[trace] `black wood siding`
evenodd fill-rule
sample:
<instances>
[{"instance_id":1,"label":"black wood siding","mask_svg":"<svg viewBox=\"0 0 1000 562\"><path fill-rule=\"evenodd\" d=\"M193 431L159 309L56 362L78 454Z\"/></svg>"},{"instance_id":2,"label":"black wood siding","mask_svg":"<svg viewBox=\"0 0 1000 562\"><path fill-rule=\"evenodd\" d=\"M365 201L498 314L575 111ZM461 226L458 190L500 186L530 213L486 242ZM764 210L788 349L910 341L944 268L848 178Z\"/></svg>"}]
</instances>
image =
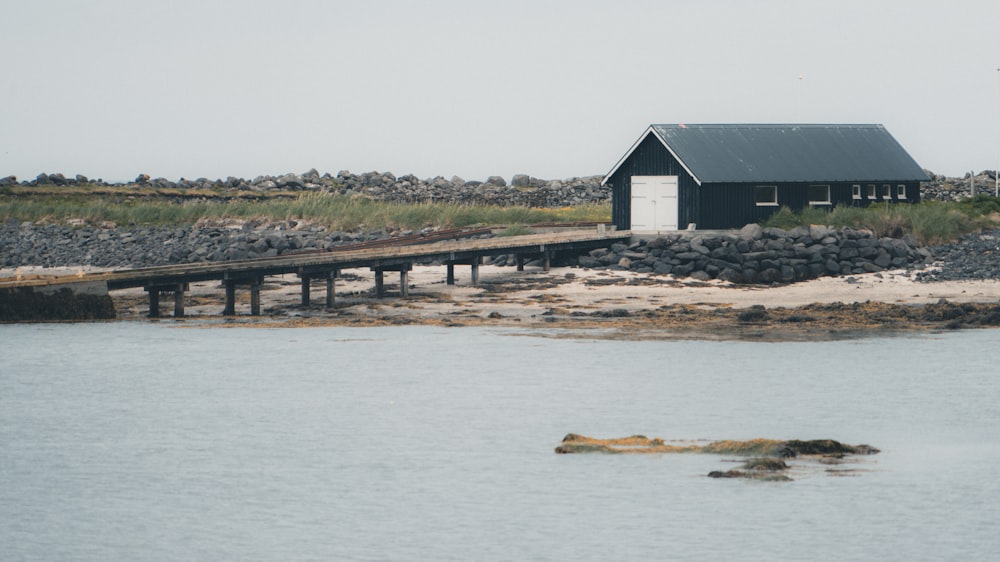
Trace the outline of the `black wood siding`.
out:
<instances>
[{"instance_id":1,"label":"black wood siding","mask_svg":"<svg viewBox=\"0 0 1000 562\"><path fill-rule=\"evenodd\" d=\"M780 183L734 183L702 184L700 192L701 221L696 221L698 229L725 229L740 228L746 224L764 221L783 206L797 212L809 206L808 191L810 185L830 185L830 205L819 206L829 210L837 206L858 206L865 207L877 203L919 203L919 182L880 182L826 183L822 182ZM761 185L776 185L778 206L757 206L755 199L755 188ZM867 185L872 183L877 186L877 198L873 200L867 199ZM896 198L897 185L906 185L906 201L901 201ZM890 185L892 200L886 201L882 196L883 185ZM862 199L853 199L853 185L861 185Z\"/></svg>"}]
</instances>

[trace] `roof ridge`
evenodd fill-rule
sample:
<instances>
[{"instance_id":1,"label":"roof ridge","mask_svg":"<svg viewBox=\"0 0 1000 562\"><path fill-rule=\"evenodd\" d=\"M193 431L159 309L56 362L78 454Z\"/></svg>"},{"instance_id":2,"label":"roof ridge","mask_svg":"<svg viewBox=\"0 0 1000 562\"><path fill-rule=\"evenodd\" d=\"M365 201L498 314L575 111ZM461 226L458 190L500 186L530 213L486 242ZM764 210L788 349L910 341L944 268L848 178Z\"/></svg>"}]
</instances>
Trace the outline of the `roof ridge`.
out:
<instances>
[{"instance_id":1,"label":"roof ridge","mask_svg":"<svg viewBox=\"0 0 1000 562\"><path fill-rule=\"evenodd\" d=\"M884 128L884 124L874 123L673 123L669 124L665 123L650 125L654 127L687 128L797 128Z\"/></svg>"}]
</instances>

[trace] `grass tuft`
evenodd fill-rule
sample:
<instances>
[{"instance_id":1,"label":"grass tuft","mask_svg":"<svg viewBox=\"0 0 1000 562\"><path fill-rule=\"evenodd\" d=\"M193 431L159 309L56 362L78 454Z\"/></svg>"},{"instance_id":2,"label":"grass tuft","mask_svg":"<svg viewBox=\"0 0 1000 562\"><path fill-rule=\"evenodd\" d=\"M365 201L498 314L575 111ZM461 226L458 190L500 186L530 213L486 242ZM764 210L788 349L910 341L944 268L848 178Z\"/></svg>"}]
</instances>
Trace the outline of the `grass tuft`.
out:
<instances>
[{"instance_id":1,"label":"grass tuft","mask_svg":"<svg viewBox=\"0 0 1000 562\"><path fill-rule=\"evenodd\" d=\"M104 194L69 192L30 194L19 192L0 197L0 219L37 222L64 222L81 219L86 223L95 225L110 222L120 225L156 226L194 224L205 221L239 220L304 221L337 230L416 229L432 226L455 227L502 224L523 225L545 222L596 222L610 220L610 203L551 209L520 207L478 206L449 203L395 203L379 201L360 195L349 196L314 193L260 200L191 198L179 199L154 195L132 196L116 192Z\"/></svg>"},{"instance_id":2,"label":"grass tuft","mask_svg":"<svg viewBox=\"0 0 1000 562\"><path fill-rule=\"evenodd\" d=\"M899 237L909 234L922 244L939 244L956 240L963 235L995 224L1000 213L1000 201L993 197L980 196L958 203L931 201L918 204L878 204L867 207L836 207L829 211L813 208L807 208L797 214L784 206L761 225L786 229L811 224L821 224L839 227L849 227L865 229L880 237Z\"/></svg>"}]
</instances>

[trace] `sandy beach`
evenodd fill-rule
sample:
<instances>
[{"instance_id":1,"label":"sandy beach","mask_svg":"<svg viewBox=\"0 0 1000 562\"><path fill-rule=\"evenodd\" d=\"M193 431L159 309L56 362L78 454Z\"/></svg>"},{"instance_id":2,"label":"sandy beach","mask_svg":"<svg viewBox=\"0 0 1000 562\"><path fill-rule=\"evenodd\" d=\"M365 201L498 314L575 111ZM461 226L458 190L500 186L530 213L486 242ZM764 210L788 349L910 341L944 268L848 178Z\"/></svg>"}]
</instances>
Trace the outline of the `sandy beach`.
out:
<instances>
[{"instance_id":1,"label":"sandy beach","mask_svg":"<svg viewBox=\"0 0 1000 562\"><path fill-rule=\"evenodd\" d=\"M628 272L564 267L545 272L538 267L519 272L512 267L481 266L478 286L471 286L469 269L456 268L456 285L446 285L444 267L416 266L409 276L409 297L400 297L398 275L385 274L386 297L375 299L373 274L367 270L347 270L337 279L335 308L325 308L325 287L314 282L309 307L302 307L299 279L292 275L266 278L262 291L262 316L249 317L249 290L237 290L237 317L222 318L224 290L218 282L196 283L186 297L185 319L171 319L172 300L167 294L161 300L163 320L205 325L314 326L424 325L559 328L572 332L585 329L591 337L642 339L700 338L793 340L863 335L903 331L996 325L980 318L1000 306L1000 280L920 282L907 270L818 279L781 286L752 286ZM140 289L112 292L119 319L144 320L148 311L147 295ZM22 268L21 275L74 273L88 268ZM16 272L2 269L0 276L14 276ZM969 321L956 323L971 314L980 316Z\"/></svg>"}]
</instances>

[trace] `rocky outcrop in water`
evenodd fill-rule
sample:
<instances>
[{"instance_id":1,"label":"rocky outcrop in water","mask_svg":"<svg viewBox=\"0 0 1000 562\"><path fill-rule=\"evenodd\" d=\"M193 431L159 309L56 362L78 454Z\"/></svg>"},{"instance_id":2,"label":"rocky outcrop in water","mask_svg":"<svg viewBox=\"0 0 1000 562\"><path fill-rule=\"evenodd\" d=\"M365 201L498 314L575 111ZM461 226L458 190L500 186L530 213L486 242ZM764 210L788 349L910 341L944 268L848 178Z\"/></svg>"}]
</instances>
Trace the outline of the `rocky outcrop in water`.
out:
<instances>
[{"instance_id":1,"label":"rocky outcrop in water","mask_svg":"<svg viewBox=\"0 0 1000 562\"><path fill-rule=\"evenodd\" d=\"M620 438L600 439L571 433L565 436L561 444L553 452L560 454L711 454L745 457L745 461L738 468L725 471L711 471L707 476L714 478L739 478L772 481L792 481L785 473L792 467L782 459L806 457L821 464L840 464L846 457L878 454L880 450L869 445L847 445L831 439L809 440L791 440L757 439L746 441L715 441L702 445L686 443L671 444L660 438L651 438L641 435Z\"/></svg>"}]
</instances>

